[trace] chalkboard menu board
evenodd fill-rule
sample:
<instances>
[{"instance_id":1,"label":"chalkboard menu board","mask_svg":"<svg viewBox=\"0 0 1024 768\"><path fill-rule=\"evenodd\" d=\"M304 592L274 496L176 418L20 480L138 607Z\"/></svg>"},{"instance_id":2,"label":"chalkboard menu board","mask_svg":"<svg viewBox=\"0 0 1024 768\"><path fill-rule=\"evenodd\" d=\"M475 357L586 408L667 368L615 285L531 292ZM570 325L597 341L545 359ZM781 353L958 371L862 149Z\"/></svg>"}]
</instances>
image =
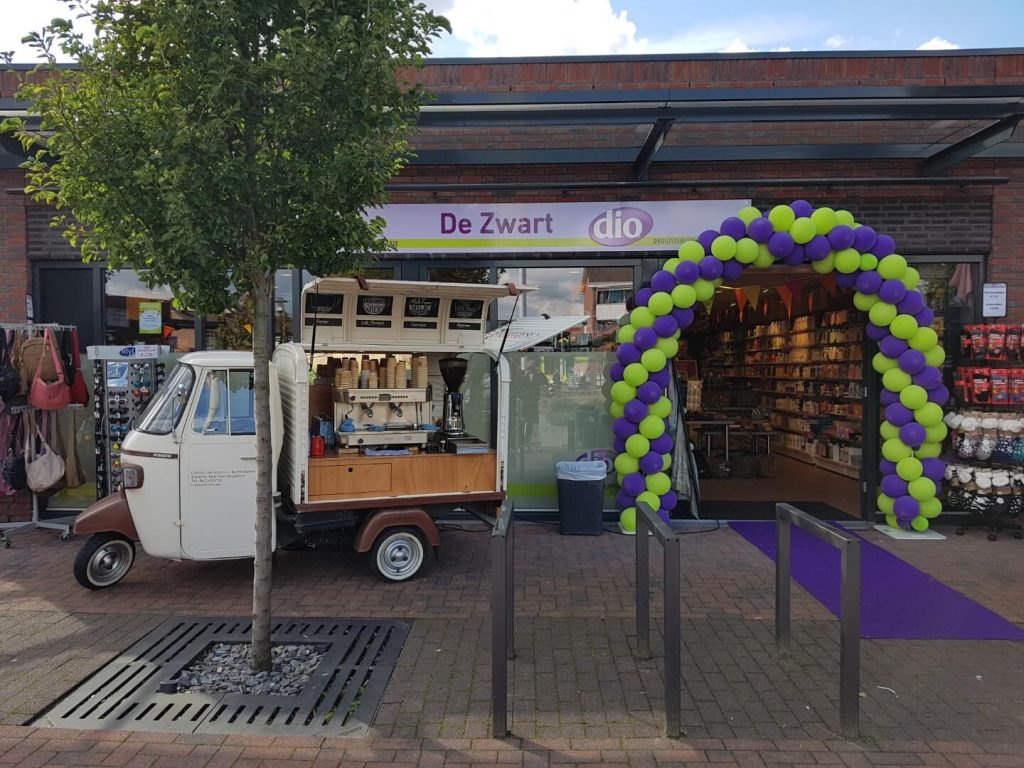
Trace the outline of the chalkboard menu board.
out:
<instances>
[{"instance_id":1,"label":"chalkboard menu board","mask_svg":"<svg viewBox=\"0 0 1024 768\"><path fill-rule=\"evenodd\" d=\"M341 326L344 302L344 296L340 294L320 293L307 293L305 297L305 326Z\"/></svg>"},{"instance_id":2,"label":"chalkboard menu board","mask_svg":"<svg viewBox=\"0 0 1024 768\"><path fill-rule=\"evenodd\" d=\"M469 300L453 299L450 307L448 328L452 330L477 330L481 328L481 322L483 315L484 302L480 300Z\"/></svg>"},{"instance_id":3,"label":"chalkboard menu board","mask_svg":"<svg viewBox=\"0 0 1024 768\"><path fill-rule=\"evenodd\" d=\"M407 297L405 301L405 312L404 329L437 329L440 304L440 298L414 297Z\"/></svg>"},{"instance_id":4,"label":"chalkboard menu board","mask_svg":"<svg viewBox=\"0 0 1024 768\"><path fill-rule=\"evenodd\" d=\"M357 299L356 316L356 328L390 328L392 324L391 316L393 316L394 296L359 295Z\"/></svg>"}]
</instances>

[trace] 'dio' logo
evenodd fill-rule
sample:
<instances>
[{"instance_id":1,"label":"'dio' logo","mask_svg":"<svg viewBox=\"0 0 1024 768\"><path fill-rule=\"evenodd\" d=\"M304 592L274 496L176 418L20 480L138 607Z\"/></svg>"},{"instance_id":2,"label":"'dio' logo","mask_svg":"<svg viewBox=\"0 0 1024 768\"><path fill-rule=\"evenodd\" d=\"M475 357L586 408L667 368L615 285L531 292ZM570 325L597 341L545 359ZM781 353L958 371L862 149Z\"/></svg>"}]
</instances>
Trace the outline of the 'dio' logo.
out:
<instances>
[{"instance_id":1,"label":"'dio' logo","mask_svg":"<svg viewBox=\"0 0 1024 768\"><path fill-rule=\"evenodd\" d=\"M595 218L589 226L588 234L593 241L599 244L612 247L629 245L648 235L653 228L654 221L650 214L641 209L632 207L623 207L609 210Z\"/></svg>"}]
</instances>

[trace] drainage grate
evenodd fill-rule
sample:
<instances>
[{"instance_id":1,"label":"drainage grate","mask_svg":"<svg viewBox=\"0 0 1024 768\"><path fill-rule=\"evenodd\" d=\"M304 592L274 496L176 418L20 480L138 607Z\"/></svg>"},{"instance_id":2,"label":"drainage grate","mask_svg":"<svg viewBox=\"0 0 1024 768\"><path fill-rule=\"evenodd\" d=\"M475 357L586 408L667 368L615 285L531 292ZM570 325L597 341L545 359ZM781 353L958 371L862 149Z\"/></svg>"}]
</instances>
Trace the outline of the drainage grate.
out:
<instances>
[{"instance_id":1,"label":"drainage grate","mask_svg":"<svg viewBox=\"0 0 1024 768\"><path fill-rule=\"evenodd\" d=\"M365 736L410 630L410 622L388 621L308 619L279 621L273 628L273 643L312 643L326 648L325 656L299 695L161 693L158 688L205 651L209 644L223 642L249 642L250 620L201 618L168 620L93 675L34 720L31 725L83 729L109 729L187 733L242 733Z\"/></svg>"}]
</instances>

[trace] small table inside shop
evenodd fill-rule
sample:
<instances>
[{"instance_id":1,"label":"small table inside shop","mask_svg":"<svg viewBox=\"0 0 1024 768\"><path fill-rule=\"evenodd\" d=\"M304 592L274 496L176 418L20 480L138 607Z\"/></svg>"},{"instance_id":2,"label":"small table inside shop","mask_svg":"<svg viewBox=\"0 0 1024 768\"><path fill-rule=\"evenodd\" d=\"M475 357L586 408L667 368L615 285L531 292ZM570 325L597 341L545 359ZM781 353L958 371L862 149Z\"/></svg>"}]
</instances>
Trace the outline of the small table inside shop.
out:
<instances>
[{"instance_id":1,"label":"small table inside shop","mask_svg":"<svg viewBox=\"0 0 1024 768\"><path fill-rule=\"evenodd\" d=\"M705 452L710 457L713 438L717 435L723 435L724 441L725 461L729 460L730 429L739 426L734 420L728 419L687 419L687 426L696 428L700 436L705 442Z\"/></svg>"}]
</instances>

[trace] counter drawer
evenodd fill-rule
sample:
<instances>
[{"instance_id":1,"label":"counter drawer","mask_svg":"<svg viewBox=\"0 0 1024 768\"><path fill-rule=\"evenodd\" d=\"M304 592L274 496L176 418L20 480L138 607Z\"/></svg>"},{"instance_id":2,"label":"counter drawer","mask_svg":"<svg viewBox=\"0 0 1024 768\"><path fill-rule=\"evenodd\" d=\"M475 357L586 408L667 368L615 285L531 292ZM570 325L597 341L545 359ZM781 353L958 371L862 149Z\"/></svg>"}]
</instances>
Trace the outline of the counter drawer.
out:
<instances>
[{"instance_id":1,"label":"counter drawer","mask_svg":"<svg viewBox=\"0 0 1024 768\"><path fill-rule=\"evenodd\" d=\"M343 464L311 464L309 476L309 496L311 500L344 497L377 496L390 494L392 489L392 464L388 462L375 462L360 461Z\"/></svg>"}]
</instances>

